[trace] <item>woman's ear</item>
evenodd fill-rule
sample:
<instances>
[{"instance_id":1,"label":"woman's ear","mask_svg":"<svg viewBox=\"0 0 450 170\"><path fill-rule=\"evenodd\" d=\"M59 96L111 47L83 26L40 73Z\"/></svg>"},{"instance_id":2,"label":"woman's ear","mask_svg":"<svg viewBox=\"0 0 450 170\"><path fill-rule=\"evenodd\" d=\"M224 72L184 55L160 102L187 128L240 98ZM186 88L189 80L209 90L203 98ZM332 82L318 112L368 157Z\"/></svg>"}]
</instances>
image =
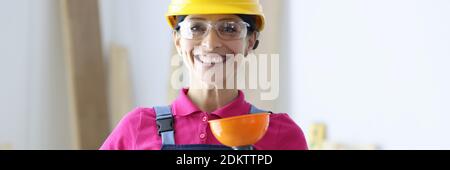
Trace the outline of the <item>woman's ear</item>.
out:
<instances>
[{"instance_id":1,"label":"woman's ear","mask_svg":"<svg viewBox=\"0 0 450 170\"><path fill-rule=\"evenodd\" d=\"M181 56L180 45L180 37L177 31L175 30L174 29L172 33L174 44L179 55Z\"/></svg>"},{"instance_id":2,"label":"woman's ear","mask_svg":"<svg viewBox=\"0 0 450 170\"><path fill-rule=\"evenodd\" d=\"M249 51L254 50L258 47L259 43L258 36L259 36L258 31L257 33L256 31L252 33L249 37L248 41L248 45L247 50Z\"/></svg>"}]
</instances>

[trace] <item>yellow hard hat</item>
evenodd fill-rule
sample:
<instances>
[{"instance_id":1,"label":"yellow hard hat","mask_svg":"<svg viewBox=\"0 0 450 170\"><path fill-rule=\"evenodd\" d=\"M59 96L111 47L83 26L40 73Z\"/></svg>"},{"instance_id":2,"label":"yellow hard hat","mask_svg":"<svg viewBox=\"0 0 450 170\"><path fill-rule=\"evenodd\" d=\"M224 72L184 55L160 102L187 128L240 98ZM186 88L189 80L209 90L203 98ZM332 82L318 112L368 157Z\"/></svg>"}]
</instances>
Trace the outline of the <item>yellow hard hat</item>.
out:
<instances>
[{"instance_id":1,"label":"yellow hard hat","mask_svg":"<svg viewBox=\"0 0 450 170\"><path fill-rule=\"evenodd\" d=\"M262 8L258 0L172 0L167 13L166 18L170 26L174 29L176 22L176 16L179 15L205 14L240 14L253 15L257 16L256 25L258 31L262 31L265 24L265 20Z\"/></svg>"}]
</instances>

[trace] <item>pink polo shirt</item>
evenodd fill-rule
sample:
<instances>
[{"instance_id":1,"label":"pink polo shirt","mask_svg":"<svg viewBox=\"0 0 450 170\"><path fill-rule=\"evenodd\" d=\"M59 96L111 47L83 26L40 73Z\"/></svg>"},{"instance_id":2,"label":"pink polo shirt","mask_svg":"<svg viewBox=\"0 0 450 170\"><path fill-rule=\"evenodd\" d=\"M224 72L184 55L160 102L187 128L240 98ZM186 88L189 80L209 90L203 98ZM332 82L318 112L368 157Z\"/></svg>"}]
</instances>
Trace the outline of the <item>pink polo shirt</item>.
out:
<instances>
[{"instance_id":1,"label":"pink polo shirt","mask_svg":"<svg viewBox=\"0 0 450 170\"><path fill-rule=\"evenodd\" d=\"M238 97L224 107L220 108L213 112L209 113L200 110L193 104L187 95L188 89L182 89L179 96L172 104L172 111L174 118L175 140L176 144L220 144L211 132L207 121L217 119L248 114L251 106L245 100L243 92L239 91ZM100 150L159 150L161 147L161 139L158 133L156 125L156 118L154 108L148 108L138 107L130 112L119 122L117 126L109 136L101 147ZM285 113L275 113L270 115L270 123L267 131L264 137L253 146L258 150L304 150L308 149L303 132L299 126Z\"/></svg>"}]
</instances>

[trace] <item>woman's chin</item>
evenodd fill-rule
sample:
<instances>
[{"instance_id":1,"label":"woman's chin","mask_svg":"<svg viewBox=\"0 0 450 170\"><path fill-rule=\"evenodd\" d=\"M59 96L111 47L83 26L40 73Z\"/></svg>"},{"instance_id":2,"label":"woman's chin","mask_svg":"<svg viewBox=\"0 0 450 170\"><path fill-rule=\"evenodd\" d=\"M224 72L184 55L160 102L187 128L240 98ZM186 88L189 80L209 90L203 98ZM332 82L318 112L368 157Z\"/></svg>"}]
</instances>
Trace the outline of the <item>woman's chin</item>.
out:
<instances>
[{"instance_id":1,"label":"woman's chin","mask_svg":"<svg viewBox=\"0 0 450 170\"><path fill-rule=\"evenodd\" d=\"M225 79L219 78L217 81L215 77L208 74L205 74L197 73L196 80L194 80L199 87L199 88L204 89L223 89L225 88L224 85L226 81L227 80L223 80Z\"/></svg>"}]
</instances>

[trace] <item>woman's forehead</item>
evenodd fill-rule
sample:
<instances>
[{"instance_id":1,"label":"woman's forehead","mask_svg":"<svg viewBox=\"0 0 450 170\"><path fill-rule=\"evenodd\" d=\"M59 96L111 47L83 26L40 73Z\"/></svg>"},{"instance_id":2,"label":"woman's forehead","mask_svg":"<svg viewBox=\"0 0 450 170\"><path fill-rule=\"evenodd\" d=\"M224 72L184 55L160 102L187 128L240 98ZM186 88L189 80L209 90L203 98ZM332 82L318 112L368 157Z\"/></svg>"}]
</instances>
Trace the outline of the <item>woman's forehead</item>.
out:
<instances>
[{"instance_id":1,"label":"woman's forehead","mask_svg":"<svg viewBox=\"0 0 450 170\"><path fill-rule=\"evenodd\" d=\"M232 14L209 14L205 15L189 15L185 18L188 20L193 19L213 21L224 20L232 19L233 20L241 20L239 16Z\"/></svg>"}]
</instances>

